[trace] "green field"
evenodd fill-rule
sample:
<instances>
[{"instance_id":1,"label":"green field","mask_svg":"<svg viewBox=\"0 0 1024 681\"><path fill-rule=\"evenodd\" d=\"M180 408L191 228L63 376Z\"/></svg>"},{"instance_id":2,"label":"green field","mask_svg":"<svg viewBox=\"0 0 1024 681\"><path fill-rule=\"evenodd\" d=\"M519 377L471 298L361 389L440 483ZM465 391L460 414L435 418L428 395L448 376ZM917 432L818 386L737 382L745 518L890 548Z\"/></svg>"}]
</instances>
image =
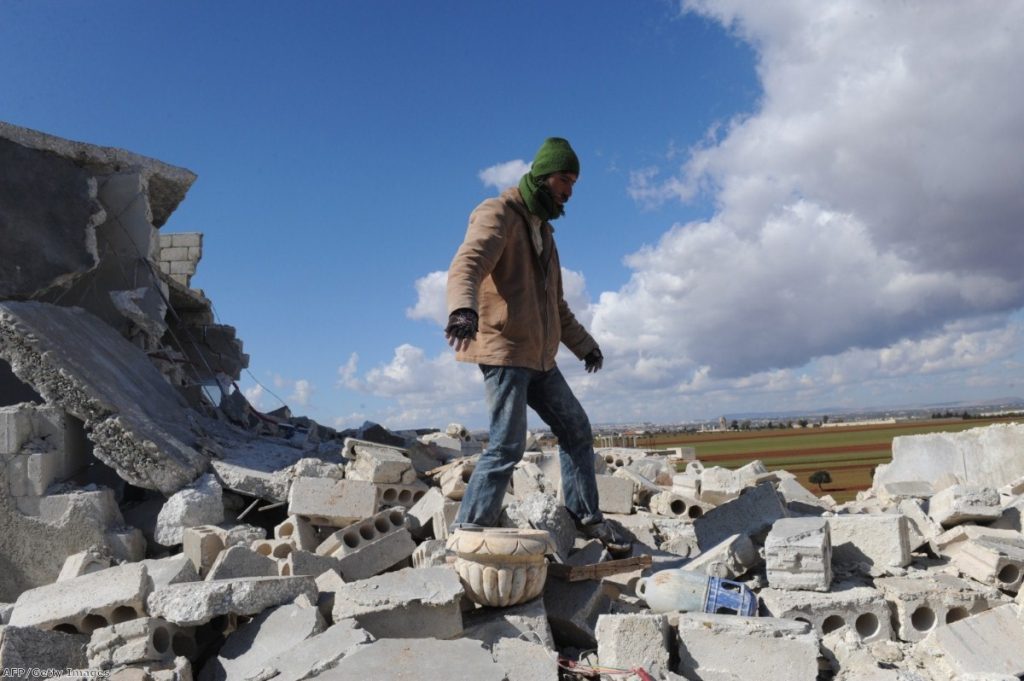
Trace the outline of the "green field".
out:
<instances>
[{"instance_id":1,"label":"green field","mask_svg":"<svg viewBox=\"0 0 1024 681\"><path fill-rule=\"evenodd\" d=\"M937 432L953 432L1016 420L1008 419L930 420L900 422L895 424L796 429L714 432L690 434L659 434L639 439L636 446L653 449L686 446L695 447L697 458L706 466L721 466L734 469L756 460L761 460L769 470L784 469L797 476L801 484L817 494L830 494L839 502L853 499L858 491L869 488L875 466L891 461L891 444L894 437ZM823 469L830 473L833 482L823 485L822 491L808 481L810 474Z\"/></svg>"}]
</instances>

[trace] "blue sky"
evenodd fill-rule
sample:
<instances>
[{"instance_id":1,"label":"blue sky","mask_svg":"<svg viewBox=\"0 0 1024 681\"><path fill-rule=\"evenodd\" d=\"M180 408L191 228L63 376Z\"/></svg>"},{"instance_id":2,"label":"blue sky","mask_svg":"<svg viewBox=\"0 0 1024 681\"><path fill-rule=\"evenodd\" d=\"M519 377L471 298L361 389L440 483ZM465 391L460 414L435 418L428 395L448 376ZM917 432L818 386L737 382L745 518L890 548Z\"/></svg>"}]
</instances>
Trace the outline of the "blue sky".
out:
<instances>
[{"instance_id":1,"label":"blue sky","mask_svg":"<svg viewBox=\"0 0 1024 681\"><path fill-rule=\"evenodd\" d=\"M240 385L260 408L274 409L282 397L295 411L340 428L371 419L392 427L486 423L476 369L454 363L441 335L443 276L473 206L515 177L549 134L569 138L582 159L581 180L556 233L571 303L606 351L606 370L588 377L568 354L559 360L595 422L708 418L735 411L866 406L1020 395L1023 242L1020 232L1024 96L1011 87L1024 15L1021 2L966 7L956 2L756 2L752 1L503 3L435 2L323 3L0 0L0 119L64 137L124 148L188 168L200 176L163 231L203 231L205 252L193 285L207 291L223 323L235 325L252 359Z\"/></svg>"}]
</instances>

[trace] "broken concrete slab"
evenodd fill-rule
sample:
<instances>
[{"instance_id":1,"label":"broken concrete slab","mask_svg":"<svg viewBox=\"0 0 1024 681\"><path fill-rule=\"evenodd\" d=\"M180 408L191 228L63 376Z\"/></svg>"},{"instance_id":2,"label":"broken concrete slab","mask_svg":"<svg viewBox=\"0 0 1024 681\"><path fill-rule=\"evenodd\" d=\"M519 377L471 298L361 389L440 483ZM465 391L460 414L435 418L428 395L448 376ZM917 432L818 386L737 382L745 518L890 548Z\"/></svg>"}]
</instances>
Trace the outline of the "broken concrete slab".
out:
<instances>
[{"instance_id":1,"label":"broken concrete slab","mask_svg":"<svg viewBox=\"0 0 1024 681\"><path fill-rule=\"evenodd\" d=\"M521 639L554 650L555 645L543 598L537 598L521 604L503 608L477 608L464 613L464 637L480 640L489 650L502 639Z\"/></svg>"},{"instance_id":2,"label":"broken concrete slab","mask_svg":"<svg viewBox=\"0 0 1024 681\"><path fill-rule=\"evenodd\" d=\"M317 589L313 576L295 576L291 577L261 577L173 584L153 591L146 600L149 613L181 626L195 626L203 624L220 615L255 615L270 607L288 603L300 596L305 596L313 604L317 599Z\"/></svg>"},{"instance_id":3,"label":"broken concrete slab","mask_svg":"<svg viewBox=\"0 0 1024 681\"><path fill-rule=\"evenodd\" d=\"M507 681L559 681L559 669L557 656L547 647L525 640L510 638L505 638L498 641L491 650L494 661L504 670Z\"/></svg>"},{"instance_id":4,"label":"broken concrete slab","mask_svg":"<svg viewBox=\"0 0 1024 681\"><path fill-rule=\"evenodd\" d=\"M936 538L935 544L941 554L948 557L960 572L984 584L989 584L1012 593L1016 593L1024 582L1024 536L1013 530L995 529L981 526L961 525L955 527Z\"/></svg>"},{"instance_id":5,"label":"broken concrete slab","mask_svg":"<svg viewBox=\"0 0 1024 681\"><path fill-rule=\"evenodd\" d=\"M445 498L438 488L430 487L419 500L414 503L407 513L407 519L409 530L415 539L420 540L435 538L433 532L433 517L445 504Z\"/></svg>"},{"instance_id":6,"label":"broken concrete slab","mask_svg":"<svg viewBox=\"0 0 1024 681\"><path fill-rule=\"evenodd\" d=\"M745 534L760 543L775 521L788 516L784 501L771 483L766 482L744 490L738 497L709 511L694 521L694 527L701 550L709 549L735 534Z\"/></svg>"},{"instance_id":7,"label":"broken concrete slab","mask_svg":"<svg viewBox=\"0 0 1024 681\"><path fill-rule=\"evenodd\" d=\"M500 523L502 527L545 530L549 532L558 550L558 555L563 559L569 555L576 537L575 524L565 507L553 497L544 493L537 493L515 501L503 510Z\"/></svg>"},{"instance_id":8,"label":"broken concrete slab","mask_svg":"<svg viewBox=\"0 0 1024 681\"><path fill-rule=\"evenodd\" d=\"M320 674L316 677L318 681L349 681L355 679L391 679L395 681L414 681L420 679L440 679L451 678L455 668L460 677L477 681L505 681L506 677L503 669L479 643L469 639L447 640L434 640L427 638L387 638L359 647L356 651L342 659L334 668Z\"/></svg>"},{"instance_id":9,"label":"broken concrete slab","mask_svg":"<svg viewBox=\"0 0 1024 681\"><path fill-rule=\"evenodd\" d=\"M846 515L832 515L827 518L831 537L834 572L861 572L875 576L891 574L908 565L911 561L909 533L906 518L896 514L850 514Z\"/></svg>"},{"instance_id":10,"label":"broken concrete slab","mask_svg":"<svg viewBox=\"0 0 1024 681\"><path fill-rule=\"evenodd\" d=\"M970 521L989 522L999 518L1002 513L999 493L994 488L971 485L954 485L944 489L932 496L929 502L929 515L934 521L947 528Z\"/></svg>"},{"instance_id":11,"label":"broken concrete slab","mask_svg":"<svg viewBox=\"0 0 1024 681\"><path fill-rule=\"evenodd\" d=\"M346 458L355 459L346 467L346 478L376 483L410 484L416 480L416 474L411 461L403 450L347 438L344 443L344 451Z\"/></svg>"},{"instance_id":12,"label":"broken concrete slab","mask_svg":"<svg viewBox=\"0 0 1024 681\"><path fill-rule=\"evenodd\" d=\"M312 524L343 528L375 514L377 510L377 489L372 483L363 481L327 479L304 477L294 479L289 496L288 514L306 517Z\"/></svg>"},{"instance_id":13,"label":"broken concrete slab","mask_svg":"<svg viewBox=\"0 0 1024 681\"><path fill-rule=\"evenodd\" d=\"M770 588L762 589L759 594L762 603L770 615L774 617L809 622L820 637L840 630L862 641L869 642L891 639L893 632L889 607L879 590L859 583L838 583L829 593L818 593Z\"/></svg>"},{"instance_id":14,"label":"broken concrete slab","mask_svg":"<svg viewBox=\"0 0 1024 681\"><path fill-rule=\"evenodd\" d=\"M199 575L188 556L183 553L163 558L142 560L141 564L145 566L155 589L177 583L199 580Z\"/></svg>"},{"instance_id":15,"label":"broken concrete slab","mask_svg":"<svg viewBox=\"0 0 1024 681\"><path fill-rule=\"evenodd\" d=\"M355 619L363 628L377 638L408 638L429 637L445 639L458 637L463 631L460 601L464 592L458 574L451 567L408 568L359 581L343 584L336 589L333 610L333 621L337 623L347 618Z\"/></svg>"},{"instance_id":16,"label":"broken concrete slab","mask_svg":"<svg viewBox=\"0 0 1024 681\"><path fill-rule=\"evenodd\" d=\"M278 565L274 560L243 546L234 546L221 551L211 565L205 576L205 580L216 580L235 579L249 577L273 577L278 575Z\"/></svg>"},{"instance_id":17,"label":"broken concrete slab","mask_svg":"<svg viewBox=\"0 0 1024 681\"><path fill-rule=\"evenodd\" d=\"M727 579L736 579L762 563L762 559L757 549L751 540L746 535L736 534L727 538L717 545L701 553L696 557L683 565L683 569L702 573L709 576Z\"/></svg>"},{"instance_id":18,"label":"broken concrete slab","mask_svg":"<svg viewBox=\"0 0 1024 681\"><path fill-rule=\"evenodd\" d=\"M688 678L699 678L705 681L816 681L818 674L818 638L807 623L771 618L758 618L696 613L683 613L678 616L677 626L679 641L679 672Z\"/></svg>"},{"instance_id":19,"label":"broken concrete slab","mask_svg":"<svg viewBox=\"0 0 1024 681\"><path fill-rule=\"evenodd\" d=\"M636 485L632 480L608 475L597 475L596 478L599 497L599 509L605 513L630 514L633 510L633 499Z\"/></svg>"},{"instance_id":20,"label":"broken concrete slab","mask_svg":"<svg viewBox=\"0 0 1024 681\"><path fill-rule=\"evenodd\" d=\"M25 670L23 677L28 678L30 674L29 670L47 670L86 669L89 665L85 650L90 636L83 634L72 634L59 631L47 631L34 626L0 626L0 670L10 676L19 676L13 669Z\"/></svg>"},{"instance_id":21,"label":"broken concrete slab","mask_svg":"<svg viewBox=\"0 0 1024 681\"><path fill-rule=\"evenodd\" d=\"M562 646L569 645L583 649L596 647L596 628L598 617L607 612L617 592L616 586L601 582L589 581L567 582L558 579L548 578L543 594L543 600L552 632L557 642Z\"/></svg>"},{"instance_id":22,"label":"broken concrete slab","mask_svg":"<svg viewBox=\"0 0 1024 681\"><path fill-rule=\"evenodd\" d=\"M231 679L248 679L260 673L268 661L292 649L309 638L323 631L325 627L317 608L309 605L289 604L267 609L231 634L220 649L219 654L204 665L196 681L227 681Z\"/></svg>"},{"instance_id":23,"label":"broken concrete slab","mask_svg":"<svg viewBox=\"0 0 1024 681\"><path fill-rule=\"evenodd\" d=\"M659 614L638 614L636 615L600 615L597 621L596 632L598 659L602 667L629 669L640 667L656 678L660 678L666 671L670 671L671 628L667 616Z\"/></svg>"},{"instance_id":24,"label":"broken concrete slab","mask_svg":"<svg viewBox=\"0 0 1024 681\"><path fill-rule=\"evenodd\" d=\"M0 356L10 364L14 373L48 400L83 421L94 445L94 455L130 483L170 495L196 478L209 464L208 458L194 448L196 438L186 402L162 376L143 351L128 342L111 327L80 308L63 308L41 302L0 302Z\"/></svg>"},{"instance_id":25,"label":"broken concrete slab","mask_svg":"<svg viewBox=\"0 0 1024 681\"><path fill-rule=\"evenodd\" d=\"M269 679L276 681L300 681L317 676L335 667L342 659L375 640L369 633L364 630L353 620L346 620L329 627L320 633L305 639L286 650L262 662L262 669L258 672L252 673L248 678Z\"/></svg>"},{"instance_id":26,"label":"broken concrete slab","mask_svg":"<svg viewBox=\"0 0 1024 681\"><path fill-rule=\"evenodd\" d=\"M87 574L99 571L111 567L111 558L107 552L98 550L98 547L91 547L91 549L68 556L63 565L56 581L66 581Z\"/></svg>"},{"instance_id":27,"label":"broken concrete slab","mask_svg":"<svg viewBox=\"0 0 1024 681\"><path fill-rule=\"evenodd\" d=\"M15 626L35 626L45 629L57 629L78 633L89 633L99 628L143 616L146 612L145 603L152 587L152 583L144 566L136 563L114 567L26 591L19 596L9 622Z\"/></svg>"},{"instance_id":28,"label":"broken concrete slab","mask_svg":"<svg viewBox=\"0 0 1024 681\"><path fill-rule=\"evenodd\" d=\"M184 528L206 525L215 525L224 521L224 511L222 489L213 474L204 474L171 496L163 506L158 516L154 536L156 541L164 546L174 546L181 543Z\"/></svg>"},{"instance_id":29,"label":"broken concrete slab","mask_svg":"<svg viewBox=\"0 0 1024 681\"><path fill-rule=\"evenodd\" d=\"M194 639L191 634L166 621L156 618L143 617L101 628L93 632L86 650L90 668L108 670L114 667L152 661L172 662L176 656L194 657L196 652Z\"/></svg>"},{"instance_id":30,"label":"broken concrete slab","mask_svg":"<svg viewBox=\"0 0 1024 681\"><path fill-rule=\"evenodd\" d=\"M896 633L902 641L918 642L934 630L1009 601L998 589L944 574L927 574L921 575L875 579L875 584L895 607Z\"/></svg>"}]
</instances>

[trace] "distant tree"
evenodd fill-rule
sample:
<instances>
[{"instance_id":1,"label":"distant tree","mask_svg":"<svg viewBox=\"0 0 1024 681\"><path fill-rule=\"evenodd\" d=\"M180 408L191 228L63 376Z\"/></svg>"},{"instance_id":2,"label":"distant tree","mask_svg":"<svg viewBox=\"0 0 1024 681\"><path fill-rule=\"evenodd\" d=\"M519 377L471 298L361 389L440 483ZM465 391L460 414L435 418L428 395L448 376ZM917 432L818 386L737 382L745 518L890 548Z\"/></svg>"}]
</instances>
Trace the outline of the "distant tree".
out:
<instances>
[{"instance_id":1,"label":"distant tree","mask_svg":"<svg viewBox=\"0 0 1024 681\"><path fill-rule=\"evenodd\" d=\"M739 425L737 420L732 420L730 426L730 430L737 430L739 429Z\"/></svg>"},{"instance_id":2,"label":"distant tree","mask_svg":"<svg viewBox=\"0 0 1024 681\"><path fill-rule=\"evenodd\" d=\"M810 483L817 485L820 492L824 492L822 485L831 483L832 479L830 473L826 470L822 470L813 473L809 478Z\"/></svg>"},{"instance_id":3,"label":"distant tree","mask_svg":"<svg viewBox=\"0 0 1024 681\"><path fill-rule=\"evenodd\" d=\"M799 418L798 423L801 428L806 428L808 424L808 420L806 419L800 419Z\"/></svg>"},{"instance_id":4,"label":"distant tree","mask_svg":"<svg viewBox=\"0 0 1024 681\"><path fill-rule=\"evenodd\" d=\"M828 423L830 418L828 415L824 415L822 418L822 423L826 424Z\"/></svg>"},{"instance_id":5,"label":"distant tree","mask_svg":"<svg viewBox=\"0 0 1024 681\"><path fill-rule=\"evenodd\" d=\"M741 423L740 428L743 430L750 430L751 428L751 421L749 420L745 420Z\"/></svg>"}]
</instances>

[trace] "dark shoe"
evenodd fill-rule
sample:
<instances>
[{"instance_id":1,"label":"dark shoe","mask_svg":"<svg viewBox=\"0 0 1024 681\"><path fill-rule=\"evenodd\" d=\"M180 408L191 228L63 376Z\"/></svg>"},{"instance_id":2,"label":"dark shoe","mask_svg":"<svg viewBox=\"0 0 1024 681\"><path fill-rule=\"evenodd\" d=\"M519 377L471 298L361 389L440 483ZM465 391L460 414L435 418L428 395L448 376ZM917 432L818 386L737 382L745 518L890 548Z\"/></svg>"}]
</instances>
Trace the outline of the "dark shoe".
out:
<instances>
[{"instance_id":1,"label":"dark shoe","mask_svg":"<svg viewBox=\"0 0 1024 681\"><path fill-rule=\"evenodd\" d=\"M632 550L632 543L621 527L606 520L603 520L597 523L580 526L580 530L585 537L600 541L612 558L621 558L628 557Z\"/></svg>"}]
</instances>

